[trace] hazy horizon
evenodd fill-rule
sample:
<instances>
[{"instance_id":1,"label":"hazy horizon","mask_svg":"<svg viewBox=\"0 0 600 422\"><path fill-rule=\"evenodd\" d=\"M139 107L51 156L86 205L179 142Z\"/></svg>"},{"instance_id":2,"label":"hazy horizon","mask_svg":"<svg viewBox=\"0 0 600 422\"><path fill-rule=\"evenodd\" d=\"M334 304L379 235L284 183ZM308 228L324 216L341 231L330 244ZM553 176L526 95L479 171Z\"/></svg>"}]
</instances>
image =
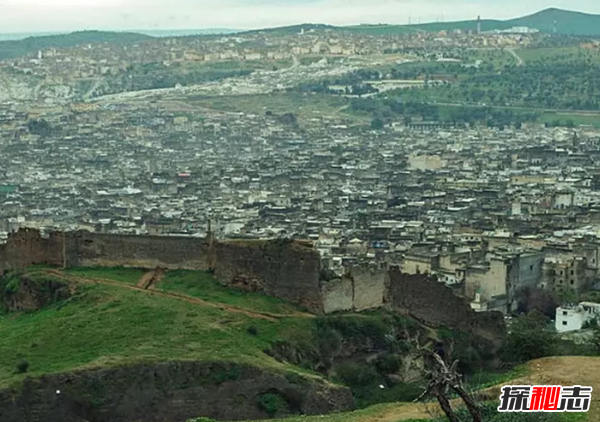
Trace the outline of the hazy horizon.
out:
<instances>
[{"instance_id":1,"label":"hazy horizon","mask_svg":"<svg viewBox=\"0 0 600 422\"><path fill-rule=\"evenodd\" d=\"M545 0L532 0L526 1L506 0L501 4L490 4L488 0L372 0L366 1L352 0L173 0L167 3L156 0L0 0L0 34L28 34L66 32L85 30L137 31L158 30L171 31L184 30L221 29L244 30L309 23L340 25L366 24L400 24L475 19L479 14L484 19L508 19L534 13L547 8L553 7L582 12L600 14L600 3L596 0L559 0L552 2Z\"/></svg>"}]
</instances>

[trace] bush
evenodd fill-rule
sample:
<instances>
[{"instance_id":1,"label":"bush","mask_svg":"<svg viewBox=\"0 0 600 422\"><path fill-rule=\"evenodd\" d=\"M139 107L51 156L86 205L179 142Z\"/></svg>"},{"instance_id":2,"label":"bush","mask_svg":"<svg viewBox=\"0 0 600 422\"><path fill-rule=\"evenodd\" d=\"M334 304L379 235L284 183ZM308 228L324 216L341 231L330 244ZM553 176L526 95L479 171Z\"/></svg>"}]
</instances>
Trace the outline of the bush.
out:
<instances>
[{"instance_id":1,"label":"bush","mask_svg":"<svg viewBox=\"0 0 600 422\"><path fill-rule=\"evenodd\" d=\"M402 361L398 356L391 354L386 354L379 356L375 362L375 366L380 373L385 374L393 374L398 372L401 366Z\"/></svg>"},{"instance_id":2,"label":"bush","mask_svg":"<svg viewBox=\"0 0 600 422\"><path fill-rule=\"evenodd\" d=\"M256 326L252 325L253 326L249 326L247 329L248 334L255 336L258 334L258 330Z\"/></svg>"},{"instance_id":3,"label":"bush","mask_svg":"<svg viewBox=\"0 0 600 422\"><path fill-rule=\"evenodd\" d=\"M345 384L352 388L362 387L372 385L378 385L384 382L383 378L374 367L363 364L343 364L336 367L337 377Z\"/></svg>"},{"instance_id":4,"label":"bush","mask_svg":"<svg viewBox=\"0 0 600 422\"><path fill-rule=\"evenodd\" d=\"M501 355L504 362L516 364L556 354L558 343L559 343L555 332L548 327L549 321L544 315L534 310L530 314L520 317L513 322L507 341L502 350Z\"/></svg>"},{"instance_id":5,"label":"bush","mask_svg":"<svg viewBox=\"0 0 600 422\"><path fill-rule=\"evenodd\" d=\"M307 386L308 383L309 385L309 381L301 375L295 372L287 372L285 376L286 379L289 383L300 386Z\"/></svg>"},{"instance_id":6,"label":"bush","mask_svg":"<svg viewBox=\"0 0 600 422\"><path fill-rule=\"evenodd\" d=\"M22 374L27 372L28 370L30 365L28 361L24 359L23 358L16 366L16 371L18 374Z\"/></svg>"},{"instance_id":7,"label":"bush","mask_svg":"<svg viewBox=\"0 0 600 422\"><path fill-rule=\"evenodd\" d=\"M259 407L266 411L269 416L273 417L277 412L283 409L287 408L287 401L282 397L278 394L274 393L264 393L259 396Z\"/></svg>"},{"instance_id":8,"label":"bush","mask_svg":"<svg viewBox=\"0 0 600 422\"><path fill-rule=\"evenodd\" d=\"M227 381L236 381L239 377L239 370L237 366L232 366L228 368L227 367L215 366L212 372L212 380L217 384L221 384Z\"/></svg>"},{"instance_id":9,"label":"bush","mask_svg":"<svg viewBox=\"0 0 600 422\"><path fill-rule=\"evenodd\" d=\"M391 329L385 322L378 318L373 318L358 316L330 316L328 317L321 317L316 320L317 334L319 336L331 333L331 330L338 331L345 339L362 341L366 339L371 339L376 347L384 348L387 344L386 335Z\"/></svg>"}]
</instances>

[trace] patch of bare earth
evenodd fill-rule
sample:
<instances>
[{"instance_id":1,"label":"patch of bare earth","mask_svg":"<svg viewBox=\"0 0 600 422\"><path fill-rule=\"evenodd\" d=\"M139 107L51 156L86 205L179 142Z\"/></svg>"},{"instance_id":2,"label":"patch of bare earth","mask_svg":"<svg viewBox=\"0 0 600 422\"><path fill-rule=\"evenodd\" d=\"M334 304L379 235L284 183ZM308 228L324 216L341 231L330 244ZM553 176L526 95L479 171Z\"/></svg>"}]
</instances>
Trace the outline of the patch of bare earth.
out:
<instances>
[{"instance_id":1,"label":"patch of bare earth","mask_svg":"<svg viewBox=\"0 0 600 422\"><path fill-rule=\"evenodd\" d=\"M137 287L141 288L145 290L154 289L157 284L162 280L165 274L165 270L161 268L156 268L156 269L144 274L139 281Z\"/></svg>"}]
</instances>

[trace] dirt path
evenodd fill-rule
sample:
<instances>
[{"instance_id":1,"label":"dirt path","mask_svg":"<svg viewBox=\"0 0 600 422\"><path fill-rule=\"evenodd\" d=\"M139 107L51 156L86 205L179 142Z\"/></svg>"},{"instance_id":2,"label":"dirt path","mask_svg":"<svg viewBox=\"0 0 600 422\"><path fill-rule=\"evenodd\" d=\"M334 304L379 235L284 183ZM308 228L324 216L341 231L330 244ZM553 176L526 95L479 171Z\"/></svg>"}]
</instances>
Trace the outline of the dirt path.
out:
<instances>
[{"instance_id":1,"label":"dirt path","mask_svg":"<svg viewBox=\"0 0 600 422\"><path fill-rule=\"evenodd\" d=\"M137 285L131 285L106 279L94 278L87 278L71 275L64 274L61 270L50 269L45 272L47 272L63 278L68 281L83 284L103 284L127 289L179 300L198 305L224 310L228 312L242 314L251 318L273 321L283 318L297 317L302 318L315 318L313 314L298 312L287 314L279 314L264 312L256 312L232 306L207 301L182 294L157 290L153 288L145 287L148 282L143 279L150 274L155 277L153 287L160 280L157 276L156 270L149 273L145 274ZM164 272L160 277L164 276ZM145 284L142 284L143 280Z\"/></svg>"},{"instance_id":2,"label":"dirt path","mask_svg":"<svg viewBox=\"0 0 600 422\"><path fill-rule=\"evenodd\" d=\"M175 299L198 305L219 309L234 313L242 314L255 319L261 319L271 321L275 321L281 317L285 317L288 315L277 315L254 312L230 306L223 305L205 301L201 299L191 297L186 295L156 290L148 290L138 285L130 285L106 279L86 278L70 275L66 275L58 270L47 270L47 272L73 282L83 284L101 284L113 286L146 293Z\"/></svg>"}]
</instances>

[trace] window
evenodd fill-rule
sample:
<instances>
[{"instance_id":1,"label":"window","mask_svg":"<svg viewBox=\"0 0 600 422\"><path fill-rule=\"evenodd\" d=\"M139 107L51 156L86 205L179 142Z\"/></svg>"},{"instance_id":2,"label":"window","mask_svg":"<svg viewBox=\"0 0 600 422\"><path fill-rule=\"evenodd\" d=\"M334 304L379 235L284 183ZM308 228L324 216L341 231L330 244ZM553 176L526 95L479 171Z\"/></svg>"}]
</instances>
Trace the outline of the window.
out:
<instances>
[{"instance_id":1,"label":"window","mask_svg":"<svg viewBox=\"0 0 600 422\"><path fill-rule=\"evenodd\" d=\"M530 267L530 271L533 272L534 267L532 264Z\"/></svg>"},{"instance_id":2,"label":"window","mask_svg":"<svg viewBox=\"0 0 600 422\"><path fill-rule=\"evenodd\" d=\"M574 285L574 281L572 279L570 283L572 285Z\"/></svg>"},{"instance_id":3,"label":"window","mask_svg":"<svg viewBox=\"0 0 600 422\"><path fill-rule=\"evenodd\" d=\"M567 324L567 321L563 321L562 324L564 326L568 325Z\"/></svg>"},{"instance_id":4,"label":"window","mask_svg":"<svg viewBox=\"0 0 600 422\"><path fill-rule=\"evenodd\" d=\"M567 311L563 311L563 315L565 316L569 314L568 313Z\"/></svg>"},{"instance_id":5,"label":"window","mask_svg":"<svg viewBox=\"0 0 600 422\"><path fill-rule=\"evenodd\" d=\"M572 269L571 274L572 275L574 275L574 271Z\"/></svg>"}]
</instances>

